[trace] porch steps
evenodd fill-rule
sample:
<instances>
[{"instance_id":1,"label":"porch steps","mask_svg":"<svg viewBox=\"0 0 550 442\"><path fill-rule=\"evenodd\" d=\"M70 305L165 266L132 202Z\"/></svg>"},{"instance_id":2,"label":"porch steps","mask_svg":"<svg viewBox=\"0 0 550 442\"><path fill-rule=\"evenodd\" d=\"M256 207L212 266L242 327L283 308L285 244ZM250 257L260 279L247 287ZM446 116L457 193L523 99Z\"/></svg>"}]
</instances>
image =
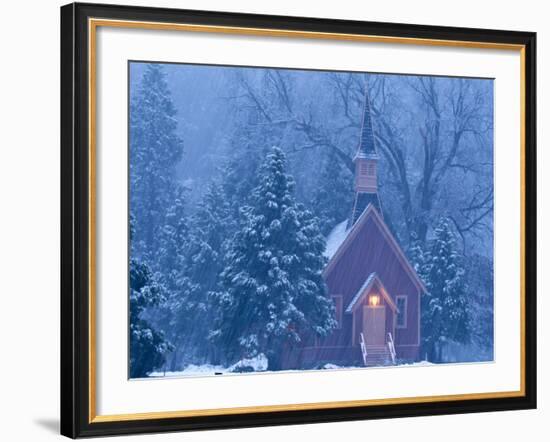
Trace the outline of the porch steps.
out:
<instances>
[{"instance_id":1,"label":"porch steps","mask_svg":"<svg viewBox=\"0 0 550 442\"><path fill-rule=\"evenodd\" d=\"M389 349L387 345L379 346L367 345L366 348L367 352L366 361L366 367L378 366L382 366L393 365Z\"/></svg>"}]
</instances>

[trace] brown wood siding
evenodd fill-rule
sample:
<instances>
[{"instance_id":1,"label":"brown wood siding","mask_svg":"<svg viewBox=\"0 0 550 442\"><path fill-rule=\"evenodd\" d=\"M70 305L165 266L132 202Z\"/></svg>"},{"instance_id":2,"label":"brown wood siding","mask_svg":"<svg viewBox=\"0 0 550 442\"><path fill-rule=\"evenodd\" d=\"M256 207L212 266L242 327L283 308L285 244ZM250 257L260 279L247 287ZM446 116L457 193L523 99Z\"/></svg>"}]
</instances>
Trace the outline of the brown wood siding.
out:
<instances>
[{"instance_id":1,"label":"brown wood siding","mask_svg":"<svg viewBox=\"0 0 550 442\"><path fill-rule=\"evenodd\" d=\"M306 347L301 350L300 355L300 362L299 366L307 368L320 368L325 364L330 363L338 365L351 366L363 366L361 350L358 346L353 347L349 346L343 347L326 346L324 347Z\"/></svg>"},{"instance_id":2,"label":"brown wood siding","mask_svg":"<svg viewBox=\"0 0 550 442\"><path fill-rule=\"evenodd\" d=\"M344 313L342 316L342 328L333 330L331 334L325 338L319 339L317 340L317 344L321 346L347 346L351 345L352 316Z\"/></svg>"},{"instance_id":3,"label":"brown wood siding","mask_svg":"<svg viewBox=\"0 0 550 442\"><path fill-rule=\"evenodd\" d=\"M353 240L345 250L326 277L326 281L330 294L343 294L344 310L371 273L375 271L394 301L397 294L406 294L408 297L407 328L401 329L397 332L395 337L396 345L405 345L418 344L418 310L419 290L405 269L403 264L374 220L370 217L359 228ZM351 316L345 313L344 317ZM359 315L356 320L358 323Z\"/></svg>"},{"instance_id":4,"label":"brown wood siding","mask_svg":"<svg viewBox=\"0 0 550 442\"><path fill-rule=\"evenodd\" d=\"M395 340L394 327L394 312L386 302L383 303L386 304L386 320L385 318L386 323L385 328L386 328L386 332L390 332L394 338ZM386 342L387 340L387 335L385 338Z\"/></svg>"},{"instance_id":5,"label":"brown wood siding","mask_svg":"<svg viewBox=\"0 0 550 442\"><path fill-rule=\"evenodd\" d=\"M349 342L353 342L354 345L359 345L361 341L360 340L360 333L362 332L363 322L363 316L364 316L362 307L358 307L355 311L353 316L355 316L354 326L355 326L353 333L354 334L353 339Z\"/></svg>"},{"instance_id":6,"label":"brown wood siding","mask_svg":"<svg viewBox=\"0 0 550 442\"><path fill-rule=\"evenodd\" d=\"M395 333L396 334L395 339L396 343L403 345L418 344L419 342L419 300L420 298L418 290L414 294L407 294L407 320L405 328L396 328ZM401 295L406 293L397 293Z\"/></svg>"}]
</instances>

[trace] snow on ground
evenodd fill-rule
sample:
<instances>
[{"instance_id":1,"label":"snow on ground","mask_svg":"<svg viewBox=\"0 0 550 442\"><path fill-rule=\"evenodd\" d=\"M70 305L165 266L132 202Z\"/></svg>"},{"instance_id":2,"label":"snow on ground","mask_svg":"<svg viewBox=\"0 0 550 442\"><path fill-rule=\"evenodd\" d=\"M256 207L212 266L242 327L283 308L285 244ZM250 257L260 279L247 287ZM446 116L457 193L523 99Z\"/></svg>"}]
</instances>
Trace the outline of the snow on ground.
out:
<instances>
[{"instance_id":1,"label":"snow on ground","mask_svg":"<svg viewBox=\"0 0 550 442\"><path fill-rule=\"evenodd\" d=\"M423 361L408 363L399 364L399 366L420 366L418 367L425 366L437 365L428 361L425 360Z\"/></svg>"},{"instance_id":2,"label":"snow on ground","mask_svg":"<svg viewBox=\"0 0 550 442\"><path fill-rule=\"evenodd\" d=\"M338 369L342 368L342 367L335 364L327 363L321 368L324 369Z\"/></svg>"},{"instance_id":3,"label":"snow on ground","mask_svg":"<svg viewBox=\"0 0 550 442\"><path fill-rule=\"evenodd\" d=\"M329 234L327 238L326 244L326 248L324 252L324 256L330 259L336 252L347 236L349 232L346 228L347 226L347 220L346 220L335 226Z\"/></svg>"},{"instance_id":4,"label":"snow on ground","mask_svg":"<svg viewBox=\"0 0 550 442\"><path fill-rule=\"evenodd\" d=\"M197 365L191 364L187 366L181 371L152 372L148 377L171 377L182 376L205 375L210 375L218 373L222 374L229 373L238 372L243 369L250 367L253 372L263 372L267 370L268 361L266 356L263 353L254 358L240 360L236 363L228 367L217 365L206 364L202 365Z\"/></svg>"},{"instance_id":5,"label":"snow on ground","mask_svg":"<svg viewBox=\"0 0 550 442\"><path fill-rule=\"evenodd\" d=\"M255 358L244 359L228 367L217 365L206 364L202 365L197 365L191 364L187 366L181 371L153 372L148 377L170 377L195 376L221 374L242 373L241 369L249 368L253 369L249 372L267 372L267 367L268 361L265 355L261 354ZM356 366L341 366L330 363L325 364L321 369L329 370L344 369L348 370L353 369L389 368L418 366L418 367L435 365L427 361L421 361L412 363L404 363L393 366L376 366L372 367ZM284 370L288 372L307 371L311 370Z\"/></svg>"},{"instance_id":6,"label":"snow on ground","mask_svg":"<svg viewBox=\"0 0 550 442\"><path fill-rule=\"evenodd\" d=\"M435 364L427 361L418 361L420 362L403 363L395 365L391 365L371 366L367 367L363 366L340 366L335 364L329 363L325 364L322 369L332 370L337 369L350 369L383 368L392 368L403 367L420 366L418 367L425 366L430 366Z\"/></svg>"},{"instance_id":7,"label":"snow on ground","mask_svg":"<svg viewBox=\"0 0 550 442\"><path fill-rule=\"evenodd\" d=\"M220 372L220 373L228 371L226 367L208 364L200 365L189 364L191 365L186 366L184 370L180 371L153 372L148 377L171 377L191 375L198 375L202 374L207 375Z\"/></svg>"},{"instance_id":8,"label":"snow on ground","mask_svg":"<svg viewBox=\"0 0 550 442\"><path fill-rule=\"evenodd\" d=\"M249 367L253 369L254 372L261 371L266 371L268 366L268 358L263 354L259 354L256 358L244 359L234 364L228 368L228 371L232 372L237 369Z\"/></svg>"}]
</instances>

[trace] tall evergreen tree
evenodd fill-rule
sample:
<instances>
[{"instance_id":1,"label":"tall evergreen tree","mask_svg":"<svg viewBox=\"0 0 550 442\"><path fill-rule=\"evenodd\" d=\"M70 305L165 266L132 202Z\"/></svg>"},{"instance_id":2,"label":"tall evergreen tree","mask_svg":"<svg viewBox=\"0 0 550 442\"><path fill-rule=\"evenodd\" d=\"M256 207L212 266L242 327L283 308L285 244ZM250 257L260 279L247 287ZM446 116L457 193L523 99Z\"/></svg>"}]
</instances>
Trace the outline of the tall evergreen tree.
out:
<instances>
[{"instance_id":1,"label":"tall evergreen tree","mask_svg":"<svg viewBox=\"0 0 550 442\"><path fill-rule=\"evenodd\" d=\"M227 199L231 212L231 217L237 222L241 222L241 208L250 204L250 200L253 189L258 185L258 171L263 159L268 151L264 149L254 149L254 146L250 145L250 140L244 141L240 136L235 136L232 157L227 164L223 181L223 185ZM237 145L242 141L243 145Z\"/></svg>"},{"instance_id":2,"label":"tall evergreen tree","mask_svg":"<svg viewBox=\"0 0 550 442\"><path fill-rule=\"evenodd\" d=\"M144 377L164 365L166 356L174 347L164 338L164 334L153 327L144 317L144 313L147 308L158 306L164 301L162 286L158 283L147 264L133 257L130 261L130 358L130 378ZM130 232L131 241L133 236L134 219L131 215Z\"/></svg>"},{"instance_id":3,"label":"tall evergreen tree","mask_svg":"<svg viewBox=\"0 0 550 442\"><path fill-rule=\"evenodd\" d=\"M158 267L166 294L166 301L159 305L148 308L148 315L156 326L166 334L174 346L174 350L171 354L170 371L178 370L178 359L182 349L180 330L185 328L190 320L189 315L181 315L180 312L187 303L187 294L192 284L184 274L186 259L186 244L189 232L189 228L185 211L184 198L184 189L180 186L170 206L166 207L163 223L159 231L156 245L157 249L155 254Z\"/></svg>"},{"instance_id":4,"label":"tall evergreen tree","mask_svg":"<svg viewBox=\"0 0 550 442\"><path fill-rule=\"evenodd\" d=\"M334 308L326 293L321 274L325 261L322 255L325 245L324 240L312 215L295 202L293 195L294 181L285 171L285 154L278 148L273 148L260 169L258 186L252 192L251 205L243 208L244 224L234 237L226 257L226 266L221 275L224 290L214 294L213 299L218 308L218 315L212 335L223 347L229 362L244 356L251 357L263 352L268 358L270 371L281 369L281 358L285 345L299 341L308 332L324 337L335 325Z\"/></svg>"},{"instance_id":5,"label":"tall evergreen tree","mask_svg":"<svg viewBox=\"0 0 550 442\"><path fill-rule=\"evenodd\" d=\"M135 267L142 273L138 264L146 262L150 272L155 274L156 285L162 286L162 300L153 298L150 302L140 303L136 300L139 313L133 317L137 321L145 321L157 330L164 331L171 341L177 344L173 331L174 319L171 310L173 305L184 302L182 297L189 284L182 271L188 225L185 203L185 190L176 178L176 168L183 155L183 143L177 134L176 112L163 68L158 64L148 64L143 73L140 84L131 97L130 109L130 206L135 219L133 237L131 243L131 257L136 260Z\"/></svg>"},{"instance_id":6,"label":"tall evergreen tree","mask_svg":"<svg viewBox=\"0 0 550 442\"><path fill-rule=\"evenodd\" d=\"M207 338L212 319L212 312L208 294L219 289L220 274L223 269L223 258L226 251L228 239L235 233L236 222L231 215L231 209L222 185L212 181L190 222L191 227L185 246L185 257L182 261L181 272L179 276L180 290L178 298L171 306L171 312L173 317L171 327L178 345L186 349L186 358L192 358L196 361L218 362L220 356L216 349Z\"/></svg>"},{"instance_id":7,"label":"tall evergreen tree","mask_svg":"<svg viewBox=\"0 0 550 442\"><path fill-rule=\"evenodd\" d=\"M494 330L494 320L493 271L492 259L476 254L469 256L465 266L468 282L469 299L472 307L469 319L469 326L471 333L471 340L479 349L480 356L485 360L491 360L493 356Z\"/></svg>"},{"instance_id":8,"label":"tall evergreen tree","mask_svg":"<svg viewBox=\"0 0 550 442\"><path fill-rule=\"evenodd\" d=\"M427 275L426 276L428 262L429 258L429 254L424 245L418 238L417 234L413 232L411 234L411 240L409 248L407 252L410 261L418 276L425 282L424 279Z\"/></svg>"},{"instance_id":9,"label":"tall evergreen tree","mask_svg":"<svg viewBox=\"0 0 550 442\"><path fill-rule=\"evenodd\" d=\"M346 219L350 214L350 208L353 202L353 192L349 189L353 189L353 177L349 170L343 167L336 157L335 153L331 151L323 168L323 170L319 178L319 184L311 206L319 220L319 226L322 233L326 236L340 222Z\"/></svg>"},{"instance_id":10,"label":"tall evergreen tree","mask_svg":"<svg viewBox=\"0 0 550 442\"><path fill-rule=\"evenodd\" d=\"M435 236L428 250L419 252L420 248L417 244L413 253L416 267L419 274L424 281L428 292L422 298L422 333L423 349L430 361L441 362L443 346L449 341L461 343L467 343L470 337L468 292L462 260L457 251L455 235L452 230L447 219L442 218L435 229Z\"/></svg>"},{"instance_id":11,"label":"tall evergreen tree","mask_svg":"<svg viewBox=\"0 0 550 442\"><path fill-rule=\"evenodd\" d=\"M142 77L140 86L131 98L130 111L130 205L136 219L134 247L132 251L135 256L147 256L155 271L160 269L158 258L160 245L158 240L165 226L166 212L182 194L175 176L177 165L183 154L183 144L176 132L177 127L176 110L173 104L163 69L159 64L148 64Z\"/></svg>"},{"instance_id":12,"label":"tall evergreen tree","mask_svg":"<svg viewBox=\"0 0 550 442\"><path fill-rule=\"evenodd\" d=\"M170 292L178 292L181 288L181 273L185 258L185 245L187 240L189 229L188 222L185 210L184 197L184 189L179 185L174 191L173 199L165 209L163 221L159 230L156 244L157 248L156 253L158 265L160 270L164 276L164 282Z\"/></svg>"}]
</instances>

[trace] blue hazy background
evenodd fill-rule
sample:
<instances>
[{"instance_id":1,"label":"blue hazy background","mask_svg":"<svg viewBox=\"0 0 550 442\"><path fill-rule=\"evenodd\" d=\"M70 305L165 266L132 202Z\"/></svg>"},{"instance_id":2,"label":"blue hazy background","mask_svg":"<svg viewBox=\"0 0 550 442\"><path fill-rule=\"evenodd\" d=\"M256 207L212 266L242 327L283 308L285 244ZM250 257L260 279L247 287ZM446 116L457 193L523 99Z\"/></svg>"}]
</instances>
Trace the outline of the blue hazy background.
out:
<instances>
[{"instance_id":1,"label":"blue hazy background","mask_svg":"<svg viewBox=\"0 0 550 442\"><path fill-rule=\"evenodd\" d=\"M271 179L285 175L281 198L290 198L294 216L313 225L304 241L302 232L284 237L281 242L302 241L299 246L320 260L325 239L333 227L348 217L353 197L353 160L359 138L362 105L367 87L370 96L375 137L380 159L378 177L379 193L387 223L433 294L426 298L422 317L425 352L436 363L493 360L493 79L479 79L130 62L129 67L130 129L130 212L131 221L130 274L130 377L142 377L163 372L184 373L188 367L243 371L278 369L269 356L286 339L300 339L279 331L297 319L282 309L271 322L258 323L258 327L274 329L264 340L239 328L243 317L235 315L234 294L252 281L240 286L236 276L245 271L247 251L238 248L263 202L260 190ZM302 306L303 327L327 334L330 329L330 306L314 314ZM294 269L302 281L317 282L314 263L309 269ZM437 330L430 328L436 315L443 324ZM242 257L242 269L234 268Z\"/></svg>"}]
</instances>

